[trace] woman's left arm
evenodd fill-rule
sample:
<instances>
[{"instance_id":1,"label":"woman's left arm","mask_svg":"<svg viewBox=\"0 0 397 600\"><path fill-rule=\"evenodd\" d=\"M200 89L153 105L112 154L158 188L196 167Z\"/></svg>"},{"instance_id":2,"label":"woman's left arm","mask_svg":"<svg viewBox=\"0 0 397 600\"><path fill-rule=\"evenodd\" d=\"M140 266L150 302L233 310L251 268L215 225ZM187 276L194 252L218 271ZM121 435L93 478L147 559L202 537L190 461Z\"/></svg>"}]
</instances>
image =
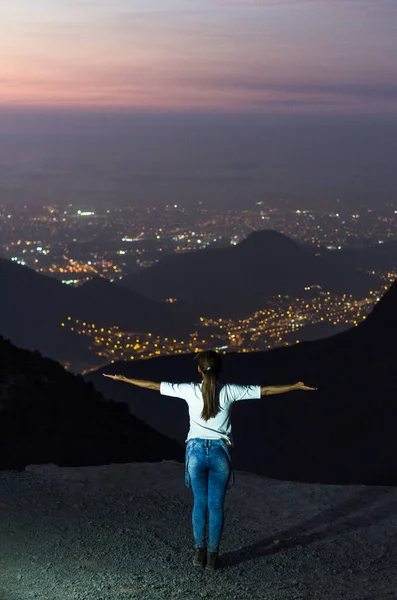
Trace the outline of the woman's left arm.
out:
<instances>
[{"instance_id":1,"label":"woman's left arm","mask_svg":"<svg viewBox=\"0 0 397 600\"><path fill-rule=\"evenodd\" d=\"M298 382L291 385L266 386L261 386L261 396L279 394L299 390L310 391L314 391L318 388L305 385L303 382Z\"/></svg>"},{"instance_id":2,"label":"woman's left arm","mask_svg":"<svg viewBox=\"0 0 397 600\"><path fill-rule=\"evenodd\" d=\"M112 375L103 373L103 376L113 379L117 381L121 381L135 385L141 387L154 390L156 391L160 391L160 383L144 380L138 379L128 378L122 375Z\"/></svg>"}]
</instances>

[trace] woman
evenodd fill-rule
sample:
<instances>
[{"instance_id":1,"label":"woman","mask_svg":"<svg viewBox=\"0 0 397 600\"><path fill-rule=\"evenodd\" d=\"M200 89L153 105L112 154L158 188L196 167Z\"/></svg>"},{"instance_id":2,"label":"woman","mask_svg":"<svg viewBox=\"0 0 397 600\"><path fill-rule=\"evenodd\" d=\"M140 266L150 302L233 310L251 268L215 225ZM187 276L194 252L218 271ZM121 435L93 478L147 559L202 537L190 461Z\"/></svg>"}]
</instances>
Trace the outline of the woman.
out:
<instances>
[{"instance_id":1,"label":"woman","mask_svg":"<svg viewBox=\"0 0 397 600\"><path fill-rule=\"evenodd\" d=\"M224 521L224 499L232 470L231 451L233 444L230 415L233 402L248 399L258 399L263 396L283 393L296 390L316 390L300 382L292 385L272 386L220 384L218 378L222 370L222 360L220 355L213 351L204 351L195 356L198 361L198 371L203 379L201 383L183 383L155 382L129 378L119 375L103 375L110 378L157 391L166 396L180 397L186 401L189 409L190 427L186 442L185 484L193 490L194 501L192 520L195 549L193 565L215 570L219 565L218 556ZM207 511L209 519L208 547L205 542Z\"/></svg>"}]
</instances>

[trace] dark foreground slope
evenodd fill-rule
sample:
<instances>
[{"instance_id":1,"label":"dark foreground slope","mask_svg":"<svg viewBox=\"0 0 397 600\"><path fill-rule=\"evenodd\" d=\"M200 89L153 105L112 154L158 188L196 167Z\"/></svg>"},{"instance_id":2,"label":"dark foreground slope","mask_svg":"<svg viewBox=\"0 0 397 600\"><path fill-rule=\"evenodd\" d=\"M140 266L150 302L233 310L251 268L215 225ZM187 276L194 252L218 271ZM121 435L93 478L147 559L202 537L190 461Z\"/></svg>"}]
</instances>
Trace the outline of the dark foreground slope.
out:
<instances>
[{"instance_id":1,"label":"dark foreground slope","mask_svg":"<svg viewBox=\"0 0 397 600\"><path fill-rule=\"evenodd\" d=\"M235 468L267 475L275 478L324 483L344 483L397 484L397 283L395 282L378 303L367 319L357 327L330 338L266 352L225 355L224 379L238 383L283 384L303 380L320 388L315 392L298 392L268 397L261 400L237 403L233 408L232 418L235 443ZM128 402L132 412L160 431L181 441L185 438L188 425L186 405L182 400L162 397L154 392L138 390L132 386L118 382L113 382L101 376L101 372L120 372L127 375L157 380L185 381L197 380L197 371L192 356L162 358L133 364L119 363L87 377L106 395Z\"/></svg>"},{"instance_id":2,"label":"dark foreground slope","mask_svg":"<svg viewBox=\"0 0 397 600\"><path fill-rule=\"evenodd\" d=\"M42 357L39 353L22 350L0 337L0 469L22 469L29 463L50 463L79 466L138 461L159 461L163 459L183 460L183 449L178 443L155 431L130 414L126 405L107 400L83 379L66 372L58 363Z\"/></svg>"}]
</instances>

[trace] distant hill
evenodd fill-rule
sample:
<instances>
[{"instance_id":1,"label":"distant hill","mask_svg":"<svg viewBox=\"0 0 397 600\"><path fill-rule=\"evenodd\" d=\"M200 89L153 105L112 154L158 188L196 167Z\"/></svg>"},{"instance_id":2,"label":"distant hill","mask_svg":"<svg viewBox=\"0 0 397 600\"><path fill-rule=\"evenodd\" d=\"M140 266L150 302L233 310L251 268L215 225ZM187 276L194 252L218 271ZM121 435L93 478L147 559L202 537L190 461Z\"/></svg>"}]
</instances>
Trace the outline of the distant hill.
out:
<instances>
[{"instance_id":1,"label":"distant hill","mask_svg":"<svg viewBox=\"0 0 397 600\"><path fill-rule=\"evenodd\" d=\"M151 267L142 271L133 278L125 281L124 285L149 298L160 301L168 297L176 297L181 305L186 305L196 315L241 318L263 306L266 301L278 294L303 296L306 286L319 285L328 291L364 296L371 290L381 288L382 283L378 278L358 271L348 265L336 264L317 256L302 245L273 230L255 231L236 246L214 249L210 248L199 251L167 256Z\"/></svg>"},{"instance_id":2,"label":"distant hill","mask_svg":"<svg viewBox=\"0 0 397 600\"><path fill-rule=\"evenodd\" d=\"M75 376L67 372L56 362L42 357L39 353L22 350L0 336L0 469L22 469L29 464L52 463L65 466L83 466L125 462L160 461L164 459L183 460L183 448L174 441L155 431L135 417L129 414L127 406L107 400L79 376Z\"/></svg>"},{"instance_id":3,"label":"distant hill","mask_svg":"<svg viewBox=\"0 0 397 600\"><path fill-rule=\"evenodd\" d=\"M368 318L356 327L329 338L265 352L225 355L224 380L240 383L265 384L285 384L301 380L319 387L317 392L296 392L268 397L261 400L237 403L233 408L233 427L235 442L235 468L283 479L328 483L357 483L397 485L397 437L395 433L397 418L397 283L395 282L376 305ZM188 432L188 417L184 400L162 397L155 393L118 382L113 382L101 376L104 371L159 381L198 381L195 361L190 355L159 358L134 364L117 363L86 377L105 394L127 402L132 412L160 431L182 442Z\"/></svg>"},{"instance_id":4,"label":"distant hill","mask_svg":"<svg viewBox=\"0 0 397 600\"><path fill-rule=\"evenodd\" d=\"M40 274L29 268L1 258L0 259L0 332L18 345L27 349L38 350L47 355L62 361L69 361L77 365L87 362L93 363L93 355L88 349L86 340L79 336L66 332L60 325L68 315L104 326L118 325L128 331L148 331L177 334L181 330L185 331L187 326L183 316L171 305L162 304L143 298L138 294L97 276L81 287L68 287L56 279Z\"/></svg>"}]
</instances>

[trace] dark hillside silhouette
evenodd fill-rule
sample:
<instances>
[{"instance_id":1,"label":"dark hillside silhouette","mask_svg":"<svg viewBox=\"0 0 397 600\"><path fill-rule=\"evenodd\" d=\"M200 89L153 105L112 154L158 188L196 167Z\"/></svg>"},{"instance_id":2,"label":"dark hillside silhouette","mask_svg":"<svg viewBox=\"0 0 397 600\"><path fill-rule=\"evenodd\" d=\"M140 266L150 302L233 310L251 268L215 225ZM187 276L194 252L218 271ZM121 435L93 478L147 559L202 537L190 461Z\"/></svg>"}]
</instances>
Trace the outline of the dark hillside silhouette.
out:
<instances>
[{"instance_id":1,"label":"dark hillside silhouette","mask_svg":"<svg viewBox=\"0 0 397 600\"><path fill-rule=\"evenodd\" d=\"M44 358L37 352L22 350L0 337L0 469L22 469L29 464L52 463L65 466L83 466L115 463L160 461L164 459L183 461L183 446L159 433L129 413L126 405L107 400L80 376L75 376L67 372L55 361Z\"/></svg>"},{"instance_id":2,"label":"dark hillside silhouette","mask_svg":"<svg viewBox=\"0 0 397 600\"><path fill-rule=\"evenodd\" d=\"M93 361L93 355L88 349L88 343L83 337L67 332L61 327L61 323L69 316L104 326L118 325L128 331L149 331L175 334L186 329L187 323L183 316L170 305L162 304L143 298L138 294L100 277L96 277L80 287L72 288L51 277L45 276L27 267L0 258L0 332L20 347L39 351L58 360L67 361L78 364Z\"/></svg>"},{"instance_id":3,"label":"dark hillside silhouette","mask_svg":"<svg viewBox=\"0 0 397 600\"><path fill-rule=\"evenodd\" d=\"M125 281L125 285L145 296L158 300L163 300L168 297L176 297L181 305L187 305L196 316L243 317L252 312L263 307L265 301L278 294L287 294L293 296L305 294L305 286L320 285L328 292L366 295L370 290L381 289L382 283L377 277L361 272L347 265L339 265L319 257L302 245L273 230L255 231L236 246L225 248L210 249L167 256L148 269L140 271L134 278Z\"/></svg>"}]
</instances>

